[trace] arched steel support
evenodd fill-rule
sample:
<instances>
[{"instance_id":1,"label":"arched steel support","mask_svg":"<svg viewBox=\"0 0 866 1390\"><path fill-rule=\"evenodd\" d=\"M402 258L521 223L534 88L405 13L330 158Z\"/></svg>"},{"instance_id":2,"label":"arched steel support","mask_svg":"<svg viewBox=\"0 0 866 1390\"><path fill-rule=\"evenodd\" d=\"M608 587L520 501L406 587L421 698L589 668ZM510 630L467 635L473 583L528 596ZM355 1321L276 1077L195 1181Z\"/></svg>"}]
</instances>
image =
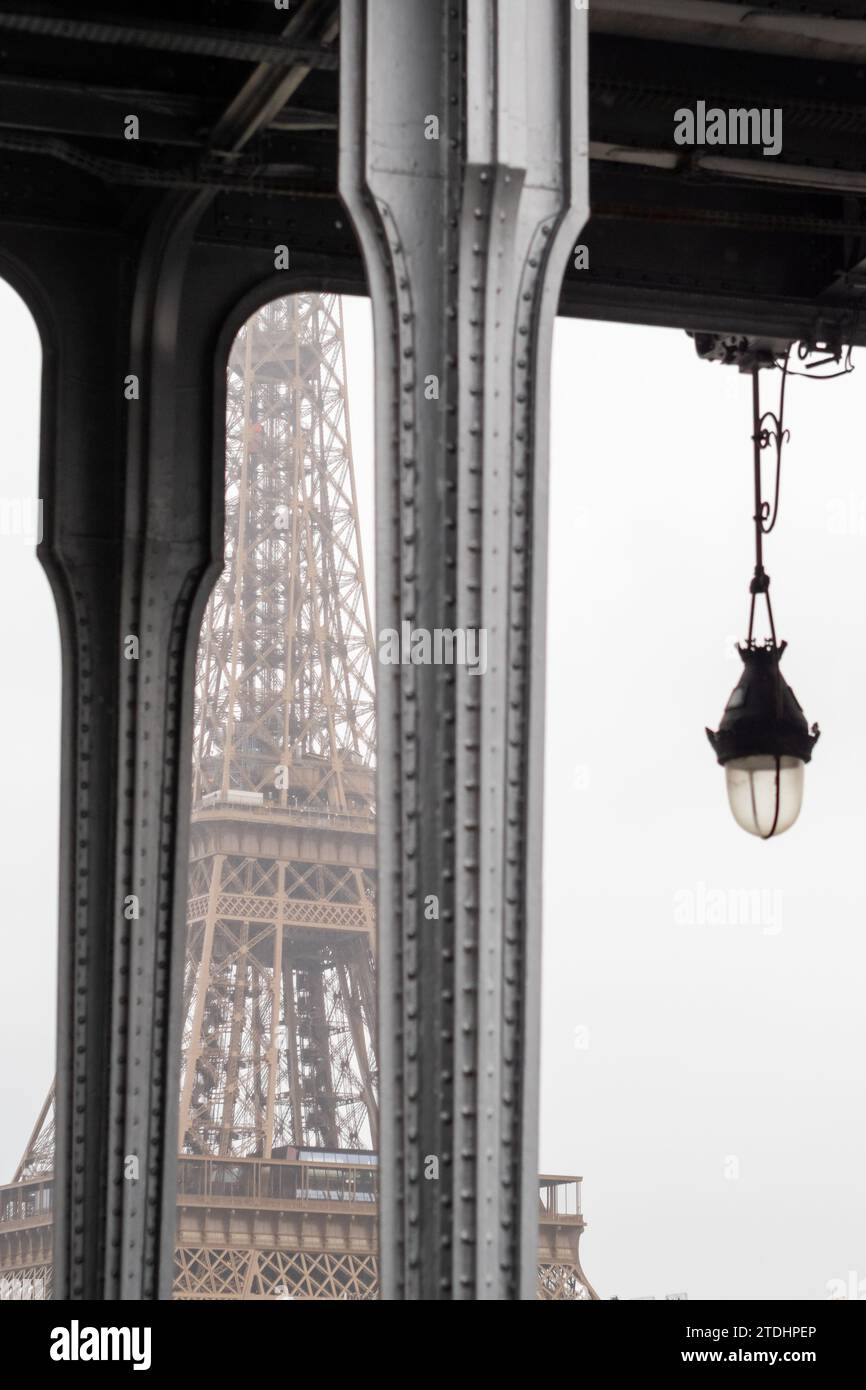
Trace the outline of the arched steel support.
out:
<instances>
[{"instance_id":1,"label":"arched steel support","mask_svg":"<svg viewBox=\"0 0 866 1390\"><path fill-rule=\"evenodd\" d=\"M65 235L61 244L46 231L5 229L0 270L22 293L35 315L44 345L40 481L45 531L38 551L53 588L60 623L63 669L54 1256L54 1297L61 1299L148 1299L170 1296L173 1269L181 974L184 949L194 657L201 615L223 557L225 363L235 331L258 303L301 288L363 289L335 278L317 258L297 256L291 273L275 273L273 250L249 248L245 252L193 242L202 200L186 195L167 198L142 244L121 236Z\"/></svg>"}]
</instances>

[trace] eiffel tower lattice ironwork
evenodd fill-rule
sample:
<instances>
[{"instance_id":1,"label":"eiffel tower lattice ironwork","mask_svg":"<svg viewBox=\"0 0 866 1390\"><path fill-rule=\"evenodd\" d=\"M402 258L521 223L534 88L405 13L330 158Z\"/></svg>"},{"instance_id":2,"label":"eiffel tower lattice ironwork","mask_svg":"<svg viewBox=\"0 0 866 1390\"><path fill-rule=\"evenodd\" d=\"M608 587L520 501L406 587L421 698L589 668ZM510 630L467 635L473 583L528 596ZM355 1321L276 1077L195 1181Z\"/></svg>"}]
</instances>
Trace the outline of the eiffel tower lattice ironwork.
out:
<instances>
[{"instance_id":1,"label":"eiffel tower lattice ironwork","mask_svg":"<svg viewBox=\"0 0 866 1390\"><path fill-rule=\"evenodd\" d=\"M328 1153L368 1160L377 1143L374 953L375 911L375 722L372 625L361 556L348 408L341 301L336 295L302 294L272 302L254 315L235 341L229 364L227 404L226 566L208 604L198 652L180 1117L181 1155L219 1162L180 1163L177 1297L316 1296L364 1297L372 1291L373 1250L342 1250L304 1163ZM267 1202L285 1196L291 1212L310 1207L305 1246ZM238 1198L236 1229L215 1235L214 1211L229 1195Z\"/></svg>"},{"instance_id":2,"label":"eiffel tower lattice ironwork","mask_svg":"<svg viewBox=\"0 0 866 1390\"><path fill-rule=\"evenodd\" d=\"M376 1298L377 1114L375 950L375 721L372 624L362 559L347 398L342 303L334 294L304 293L274 301L255 313L234 342L227 373L225 568L209 600L198 645L180 1095L175 1297L181 1299ZM0 1297L44 1297L50 1284L53 1103L49 1096L12 1185L0 1191ZM595 1297L579 1266L580 1179L541 1179L539 1298Z\"/></svg>"},{"instance_id":3,"label":"eiffel tower lattice ironwork","mask_svg":"<svg viewBox=\"0 0 866 1390\"><path fill-rule=\"evenodd\" d=\"M375 838L373 638L361 557L347 405L341 308L337 296L310 294L274 301L256 314L234 343L228 376L226 568L209 602L198 654L180 1132L182 1153L271 1158L291 1146L335 1150L372 1149L376 1141L373 956L375 897Z\"/></svg>"}]
</instances>

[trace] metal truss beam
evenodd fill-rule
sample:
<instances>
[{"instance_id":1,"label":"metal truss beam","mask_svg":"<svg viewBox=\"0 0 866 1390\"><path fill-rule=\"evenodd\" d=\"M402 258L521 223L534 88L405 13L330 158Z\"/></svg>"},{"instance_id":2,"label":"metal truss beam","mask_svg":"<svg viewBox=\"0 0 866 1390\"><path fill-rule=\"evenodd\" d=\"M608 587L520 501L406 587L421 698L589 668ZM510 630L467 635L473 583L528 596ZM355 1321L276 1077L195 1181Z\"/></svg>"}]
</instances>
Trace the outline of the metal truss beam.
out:
<instances>
[{"instance_id":1,"label":"metal truss beam","mask_svg":"<svg viewBox=\"0 0 866 1390\"><path fill-rule=\"evenodd\" d=\"M731 295L713 294L699 285L667 290L649 289L623 276L621 286L582 284L572 279L564 284L558 312L563 316L628 324L669 327L690 332L714 332L783 338L789 341L830 341L866 345L866 323L856 321L849 306L834 303L829 286L822 302L789 298L771 299L756 296L748 301Z\"/></svg>"},{"instance_id":2,"label":"metal truss beam","mask_svg":"<svg viewBox=\"0 0 866 1390\"><path fill-rule=\"evenodd\" d=\"M566 0L472 0L441 7L420 0L344 0L341 13L341 190L360 239L371 288L377 353L377 618L380 628L484 629L489 643L486 674L446 665L381 667L378 683L382 1169L382 1286L385 1299L529 1299L535 1295L541 794L549 366L553 322L564 264L587 213L586 15Z\"/></svg>"},{"instance_id":3,"label":"metal truss beam","mask_svg":"<svg viewBox=\"0 0 866 1390\"><path fill-rule=\"evenodd\" d=\"M769 4L744 6L725 0L592 0L590 21L593 32L643 37L648 39L776 55L793 56L847 63L862 63L866 57L866 23L859 17L850 19L838 14L792 13L770 8Z\"/></svg>"},{"instance_id":4,"label":"metal truss beam","mask_svg":"<svg viewBox=\"0 0 866 1390\"><path fill-rule=\"evenodd\" d=\"M269 36L263 33L254 37L245 32L171 25L163 22L134 25L71 19L54 16L0 13L0 30L65 41L174 53L283 67L301 63L310 69L335 70L338 64L337 54L326 47L295 42L280 35Z\"/></svg>"}]
</instances>

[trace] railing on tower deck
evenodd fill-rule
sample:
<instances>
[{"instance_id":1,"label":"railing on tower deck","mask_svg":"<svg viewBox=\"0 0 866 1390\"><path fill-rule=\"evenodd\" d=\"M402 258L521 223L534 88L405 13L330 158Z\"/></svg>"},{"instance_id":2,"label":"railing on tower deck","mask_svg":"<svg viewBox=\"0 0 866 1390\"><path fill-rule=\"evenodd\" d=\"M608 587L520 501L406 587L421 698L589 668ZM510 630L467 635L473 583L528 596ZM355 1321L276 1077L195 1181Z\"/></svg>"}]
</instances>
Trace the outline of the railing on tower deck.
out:
<instances>
[{"instance_id":1,"label":"railing on tower deck","mask_svg":"<svg viewBox=\"0 0 866 1390\"><path fill-rule=\"evenodd\" d=\"M539 1180L540 1206L540 1219L545 1222L582 1224L583 1220L581 1208L581 1177L550 1175L540 1175Z\"/></svg>"},{"instance_id":2,"label":"railing on tower deck","mask_svg":"<svg viewBox=\"0 0 866 1390\"><path fill-rule=\"evenodd\" d=\"M49 1174L39 1178L28 1180L0 1188L0 1227L24 1227L42 1224L49 1219L53 1208L53 1176Z\"/></svg>"},{"instance_id":3,"label":"railing on tower deck","mask_svg":"<svg viewBox=\"0 0 866 1390\"><path fill-rule=\"evenodd\" d=\"M375 812L372 808L364 811L330 812L325 813L308 810L301 806L294 805L282 806L276 800L258 805L251 805L220 802L204 805L200 802L195 804L191 814L193 822L218 820L251 820L268 819L276 823L320 829L336 829L349 830L371 835L375 834L376 827Z\"/></svg>"},{"instance_id":4,"label":"railing on tower deck","mask_svg":"<svg viewBox=\"0 0 866 1390\"><path fill-rule=\"evenodd\" d=\"M370 1162L336 1162L324 1160L200 1158L183 1155L178 1160L178 1200L195 1199L214 1199L263 1201L277 1205L287 1203L303 1205L314 1201L374 1204L377 1197L377 1171Z\"/></svg>"},{"instance_id":5,"label":"railing on tower deck","mask_svg":"<svg viewBox=\"0 0 866 1390\"><path fill-rule=\"evenodd\" d=\"M198 1205L205 1201L260 1201L277 1207L282 1204L302 1206L313 1202L358 1204L368 1213L376 1206L378 1191L378 1173L375 1155L353 1155L353 1161L336 1160L336 1154L320 1158L286 1159L239 1158L180 1156L178 1160L178 1201ZM7 1229L42 1224L50 1219L53 1203L53 1178L48 1176L0 1187L0 1225ZM539 1176L539 1220L544 1224L581 1224L581 1178L549 1175Z\"/></svg>"}]
</instances>

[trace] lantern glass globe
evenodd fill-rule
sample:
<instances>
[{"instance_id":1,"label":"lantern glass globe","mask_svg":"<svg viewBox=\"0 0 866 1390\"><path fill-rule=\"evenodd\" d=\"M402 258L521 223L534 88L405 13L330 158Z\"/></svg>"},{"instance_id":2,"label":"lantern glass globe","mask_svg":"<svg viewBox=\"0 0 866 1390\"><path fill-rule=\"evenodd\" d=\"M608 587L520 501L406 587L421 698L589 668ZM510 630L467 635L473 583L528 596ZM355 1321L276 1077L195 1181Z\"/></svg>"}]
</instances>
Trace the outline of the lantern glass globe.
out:
<instances>
[{"instance_id":1,"label":"lantern glass globe","mask_svg":"<svg viewBox=\"0 0 866 1390\"><path fill-rule=\"evenodd\" d=\"M739 826L752 835L766 839L782 834L794 824L801 809L804 784L804 763L800 758L762 754L733 759L725 764L727 793L731 810Z\"/></svg>"}]
</instances>

